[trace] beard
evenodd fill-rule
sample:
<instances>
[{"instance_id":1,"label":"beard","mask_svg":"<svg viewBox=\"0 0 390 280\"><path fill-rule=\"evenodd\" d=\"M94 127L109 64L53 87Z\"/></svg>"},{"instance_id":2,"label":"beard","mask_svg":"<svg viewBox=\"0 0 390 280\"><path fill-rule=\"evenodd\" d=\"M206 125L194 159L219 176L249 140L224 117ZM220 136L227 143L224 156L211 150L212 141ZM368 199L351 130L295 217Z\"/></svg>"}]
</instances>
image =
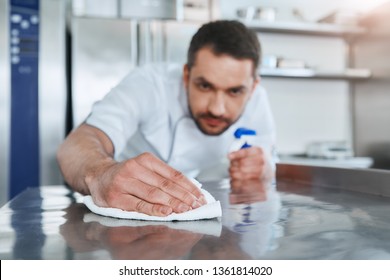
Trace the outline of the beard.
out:
<instances>
[{"instance_id":1,"label":"beard","mask_svg":"<svg viewBox=\"0 0 390 280\"><path fill-rule=\"evenodd\" d=\"M198 128L203 134L211 136L218 136L222 134L227 130L229 129L231 125L235 123L239 118L239 116L237 119L233 120L229 118L215 116L208 112L209 113L202 113L194 114L189 105L189 111L193 120ZM206 120L211 120L212 122L216 122L220 124L217 126L210 126L205 125L203 121L205 121Z\"/></svg>"}]
</instances>

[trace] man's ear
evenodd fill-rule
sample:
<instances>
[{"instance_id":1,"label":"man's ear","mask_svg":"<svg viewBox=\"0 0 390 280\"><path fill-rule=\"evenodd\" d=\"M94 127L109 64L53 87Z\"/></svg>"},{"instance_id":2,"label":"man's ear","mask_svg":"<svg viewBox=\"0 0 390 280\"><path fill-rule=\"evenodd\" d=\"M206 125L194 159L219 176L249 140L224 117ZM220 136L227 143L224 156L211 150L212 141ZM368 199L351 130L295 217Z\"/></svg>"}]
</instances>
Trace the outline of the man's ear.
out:
<instances>
[{"instance_id":1,"label":"man's ear","mask_svg":"<svg viewBox=\"0 0 390 280\"><path fill-rule=\"evenodd\" d=\"M259 75L258 74L254 80L250 95L250 97L252 96L256 88L260 83L261 79Z\"/></svg>"},{"instance_id":2,"label":"man's ear","mask_svg":"<svg viewBox=\"0 0 390 280\"><path fill-rule=\"evenodd\" d=\"M254 81L253 87L252 91L253 90L255 89L257 85L259 85L261 81L261 77L258 75L257 75Z\"/></svg>"},{"instance_id":3,"label":"man's ear","mask_svg":"<svg viewBox=\"0 0 390 280\"><path fill-rule=\"evenodd\" d=\"M183 67L183 81L186 89L187 88L188 88L189 83L189 79L190 71L188 65L189 64L185 64Z\"/></svg>"}]
</instances>

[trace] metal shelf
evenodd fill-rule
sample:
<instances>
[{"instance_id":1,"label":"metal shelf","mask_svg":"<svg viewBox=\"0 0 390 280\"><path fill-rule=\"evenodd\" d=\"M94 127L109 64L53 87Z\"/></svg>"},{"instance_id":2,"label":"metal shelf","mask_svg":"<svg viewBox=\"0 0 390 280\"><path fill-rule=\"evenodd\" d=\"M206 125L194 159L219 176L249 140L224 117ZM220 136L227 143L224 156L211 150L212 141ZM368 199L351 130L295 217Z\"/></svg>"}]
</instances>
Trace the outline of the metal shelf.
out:
<instances>
[{"instance_id":1,"label":"metal shelf","mask_svg":"<svg viewBox=\"0 0 390 280\"><path fill-rule=\"evenodd\" d=\"M342 72L324 72L318 71L311 69L292 69L270 68L263 68L260 70L260 74L262 77L281 78L301 78L308 79L329 79L352 80L365 80L371 78L371 71L367 69L347 69Z\"/></svg>"},{"instance_id":2,"label":"metal shelf","mask_svg":"<svg viewBox=\"0 0 390 280\"><path fill-rule=\"evenodd\" d=\"M331 36L340 36L340 37L361 35L366 33L366 29L362 27L354 26L347 26L332 24L323 23L293 22L270 22L252 21L248 22L242 21L249 28L259 32L275 33L298 34L308 35Z\"/></svg>"}]
</instances>

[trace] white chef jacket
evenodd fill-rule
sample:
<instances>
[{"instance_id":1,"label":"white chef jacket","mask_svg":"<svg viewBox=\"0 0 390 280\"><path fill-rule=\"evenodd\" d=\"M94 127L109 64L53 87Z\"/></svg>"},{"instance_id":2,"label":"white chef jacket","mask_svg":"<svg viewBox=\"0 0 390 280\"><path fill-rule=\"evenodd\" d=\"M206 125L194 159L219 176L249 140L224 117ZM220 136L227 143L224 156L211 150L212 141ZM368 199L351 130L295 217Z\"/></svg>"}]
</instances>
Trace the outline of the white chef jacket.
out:
<instances>
[{"instance_id":1,"label":"white chef jacket","mask_svg":"<svg viewBox=\"0 0 390 280\"><path fill-rule=\"evenodd\" d=\"M218 173L222 170L223 176L227 174L227 154L234 138L234 131L240 127L244 127L256 130L257 135L251 144L261 146L275 162L274 151L275 132L274 124L266 92L261 86L257 86L256 90L248 102L240 119L222 134L218 136L211 136L203 134L197 127L189 112L186 92L183 81L183 66L170 64L154 64L138 68L129 74L100 101L96 102L93 106L91 114L87 118L86 123L100 129L111 139L114 147L114 158L119 161L134 157L144 152L150 152L167 163L174 168L190 176L194 177L203 171L208 172L219 165ZM225 166L221 170L220 166Z\"/></svg>"}]
</instances>

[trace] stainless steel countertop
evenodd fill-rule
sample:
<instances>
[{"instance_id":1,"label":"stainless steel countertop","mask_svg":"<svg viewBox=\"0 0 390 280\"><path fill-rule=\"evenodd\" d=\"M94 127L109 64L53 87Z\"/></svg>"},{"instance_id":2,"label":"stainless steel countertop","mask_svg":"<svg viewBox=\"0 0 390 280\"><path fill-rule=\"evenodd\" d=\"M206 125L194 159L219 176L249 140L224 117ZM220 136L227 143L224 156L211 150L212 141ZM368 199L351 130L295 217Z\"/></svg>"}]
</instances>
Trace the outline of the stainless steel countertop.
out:
<instances>
[{"instance_id":1,"label":"stainless steel countertop","mask_svg":"<svg viewBox=\"0 0 390 280\"><path fill-rule=\"evenodd\" d=\"M358 177L362 171L354 170L312 168L283 165L279 166L277 186L254 181L232 183L227 180L215 182L204 182L203 186L221 202L224 214L221 219L187 222L168 222L157 223L114 219L93 214L81 202L81 196L70 191L64 186L45 186L38 188L29 188L0 209L0 259L262 259L390 259L390 198L383 196L353 190L353 183L345 187L349 181L341 178L343 174L351 180ZM387 185L390 189L390 173L380 175L387 179L374 181L367 188L376 189L374 185ZM321 179L321 174L329 178L328 183ZM369 171L368 176L375 177L376 173Z\"/></svg>"}]
</instances>

